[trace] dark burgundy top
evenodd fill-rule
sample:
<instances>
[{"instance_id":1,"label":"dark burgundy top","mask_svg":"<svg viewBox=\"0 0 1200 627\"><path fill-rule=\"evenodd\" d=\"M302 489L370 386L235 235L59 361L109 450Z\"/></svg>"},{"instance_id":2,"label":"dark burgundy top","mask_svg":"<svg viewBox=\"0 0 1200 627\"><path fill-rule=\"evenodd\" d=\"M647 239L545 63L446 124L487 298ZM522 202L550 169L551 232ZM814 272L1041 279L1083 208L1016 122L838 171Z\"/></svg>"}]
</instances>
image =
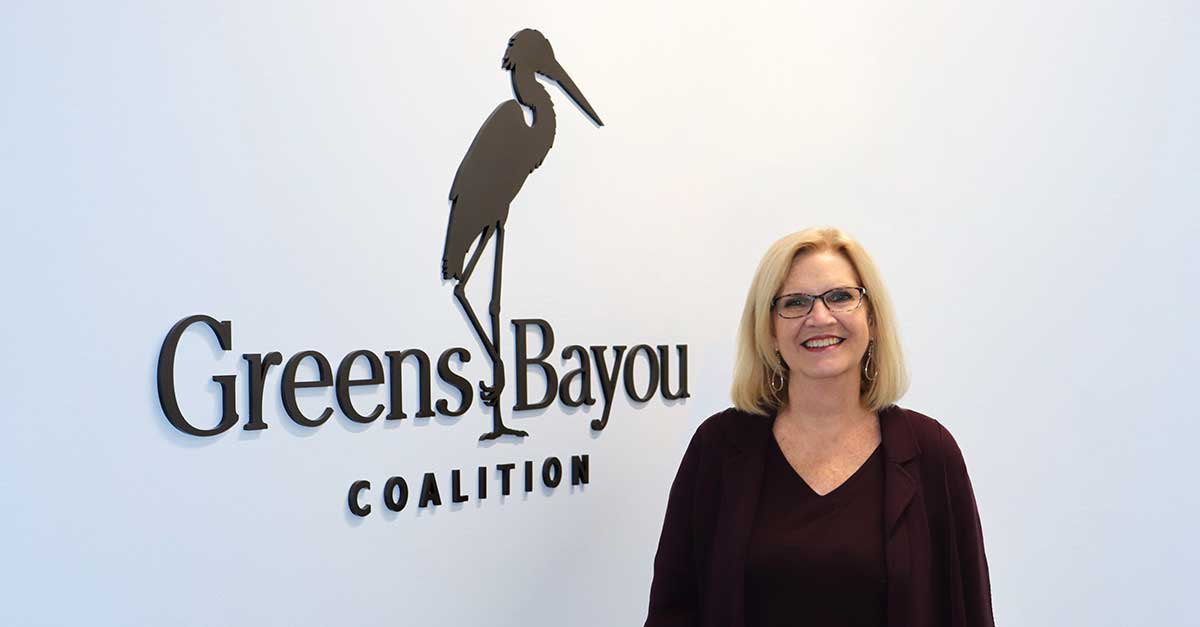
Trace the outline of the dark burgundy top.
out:
<instances>
[{"instance_id":1,"label":"dark burgundy top","mask_svg":"<svg viewBox=\"0 0 1200 627\"><path fill-rule=\"evenodd\" d=\"M886 622L887 589L883 520L883 495L884 467L880 446L849 479L825 496L817 495L788 463L773 436L767 444L761 492L748 547L745 571L745 606L747 627L818 625L825 627L882 627Z\"/></svg>"}]
</instances>

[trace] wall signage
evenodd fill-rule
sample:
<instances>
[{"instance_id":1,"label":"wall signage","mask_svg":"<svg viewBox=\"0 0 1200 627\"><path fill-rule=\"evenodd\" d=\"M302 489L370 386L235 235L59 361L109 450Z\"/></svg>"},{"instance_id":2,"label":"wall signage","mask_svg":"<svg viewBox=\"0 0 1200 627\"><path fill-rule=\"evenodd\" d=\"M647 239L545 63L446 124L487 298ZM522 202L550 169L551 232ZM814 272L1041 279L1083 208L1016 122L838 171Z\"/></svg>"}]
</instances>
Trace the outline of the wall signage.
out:
<instances>
[{"instance_id":1,"label":"wall signage","mask_svg":"<svg viewBox=\"0 0 1200 627\"><path fill-rule=\"evenodd\" d=\"M229 430L241 420L237 410L237 389L243 389L249 401L244 431L265 430L269 425L262 412L266 381L273 367L282 366L278 390L287 418L302 427L319 428L333 416L333 406L326 406L314 415L303 413L297 400L297 389L332 388L337 407L348 420L366 425L382 417L386 420L405 420L403 383L399 372L405 361L417 368L416 417L461 416L471 407L473 396L470 382L458 372L458 365L472 361L468 349L456 346L439 352L436 362L436 377L455 391L457 398L432 398L434 364L428 352L418 348L377 352L366 349L354 350L340 358L335 371L329 358L317 350L304 350L289 356L285 363L279 351L242 353L246 366L244 380L236 374L219 374L211 376L221 389L221 413L213 427L200 426L212 422L211 417L184 416L177 400L174 368L178 346L184 332L194 326L210 330L223 352L233 351L232 323L199 313L179 321L169 330L160 350L157 368L157 383L160 406L169 423L183 433L201 437L216 436ZM675 345L676 362L668 345L565 346L558 368L549 361L556 341L551 323L538 319L513 319L516 372L516 411L548 408L556 399L569 408L597 403L597 392L603 401L601 417L591 421L591 428L599 432L607 426L613 401L622 391L628 399L644 404L657 396L670 400L687 398L687 345ZM350 393L352 387L386 385L390 400L368 409L354 406ZM539 328L544 340L540 351L532 356L528 352L529 328ZM300 379L300 366L309 359L317 369L316 378ZM540 389L531 387L529 373L533 368L541 372L545 380ZM352 378L351 371L356 362L366 363L368 377Z\"/></svg>"},{"instance_id":2,"label":"wall signage","mask_svg":"<svg viewBox=\"0 0 1200 627\"><path fill-rule=\"evenodd\" d=\"M481 402L492 410L492 425L479 439L525 438L529 433L505 425L499 399L508 382L501 353L501 283L504 235L511 204L531 172L541 165L553 144L556 119L550 95L536 77L540 75L558 83L564 91L599 128L603 122L555 58L549 41L536 30L525 29L511 37L501 66L509 72L516 98L500 104L481 126L461 162L450 189L450 212L442 260L442 280L454 282L453 295L468 319L491 367L491 381L478 381ZM243 431L258 431L270 427L262 407L269 373L278 368L278 392L287 419L304 428L319 428L333 416L335 402L307 414L297 402L297 389L330 388L342 416L356 423L406 419L405 407L415 408L414 417L461 416L470 409L474 396L471 383L460 371L473 358L468 348L453 347L430 353L420 348L350 351L333 362L318 350L304 350L286 357L277 351L243 353L244 374L214 374L211 379L220 386L220 417L185 415L176 398L175 366L182 334L194 327L212 333L223 352L233 351L233 322L198 313L178 321L168 331L158 356L157 383L159 402L167 421L182 433L199 437L218 436L240 423L237 398L241 389L248 400ZM602 403L601 416L589 422L595 432L607 427L613 401L621 392L633 402L645 403L657 396L670 400L688 398L687 344L590 345L568 344L554 360L555 332L544 318L512 319L515 412L547 408L556 400L567 408ZM524 488L529 492L539 471L543 486L554 488L568 475L573 486L587 484L590 474L589 455L573 455L567 463L551 456L535 471L533 460L522 463ZM492 243L494 258L489 307L490 334L484 327L464 291L487 244ZM398 512L408 503L409 484L401 477L391 477L384 484L384 505ZM367 408L354 405L350 388L387 385L388 401ZM425 473L416 498L419 508L442 504L441 491L434 473ZM351 484L346 505L357 516L367 516L372 508L360 500L371 484L362 479ZM405 362L416 371L415 401L405 402L401 371ZM450 472L450 501L466 501L460 469ZM500 491L507 496L515 464L499 464ZM475 495L487 498L487 467L478 467ZM432 382L435 377L452 391L434 399ZM300 376L305 361L316 367L316 377ZM535 329L541 340L537 352L529 350ZM352 376L356 364L366 365L366 377ZM532 113L532 124L525 122L525 107ZM532 382L529 373L535 370L541 375Z\"/></svg>"}]
</instances>

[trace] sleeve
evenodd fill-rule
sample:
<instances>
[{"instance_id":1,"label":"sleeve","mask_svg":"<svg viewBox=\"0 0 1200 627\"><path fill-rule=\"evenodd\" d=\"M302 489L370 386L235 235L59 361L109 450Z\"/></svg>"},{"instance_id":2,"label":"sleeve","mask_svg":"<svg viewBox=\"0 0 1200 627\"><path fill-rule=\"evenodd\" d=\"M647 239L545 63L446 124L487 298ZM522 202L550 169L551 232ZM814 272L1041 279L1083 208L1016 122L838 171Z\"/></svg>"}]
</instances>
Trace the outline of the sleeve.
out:
<instances>
[{"instance_id":1,"label":"sleeve","mask_svg":"<svg viewBox=\"0 0 1200 627\"><path fill-rule=\"evenodd\" d=\"M962 453L957 443L944 426L941 430L942 448L945 458L945 486L952 527L950 552L951 568L957 567L957 581L953 582L958 593L951 598L953 613L963 620L961 624L973 627L994 627L989 574L981 525L975 498Z\"/></svg>"},{"instance_id":2,"label":"sleeve","mask_svg":"<svg viewBox=\"0 0 1200 627\"><path fill-rule=\"evenodd\" d=\"M694 434L685 452L670 491L660 539L654 562L648 614L644 627L679 627L698 625L700 599L694 545L693 513L699 471L706 453L704 424Z\"/></svg>"}]
</instances>

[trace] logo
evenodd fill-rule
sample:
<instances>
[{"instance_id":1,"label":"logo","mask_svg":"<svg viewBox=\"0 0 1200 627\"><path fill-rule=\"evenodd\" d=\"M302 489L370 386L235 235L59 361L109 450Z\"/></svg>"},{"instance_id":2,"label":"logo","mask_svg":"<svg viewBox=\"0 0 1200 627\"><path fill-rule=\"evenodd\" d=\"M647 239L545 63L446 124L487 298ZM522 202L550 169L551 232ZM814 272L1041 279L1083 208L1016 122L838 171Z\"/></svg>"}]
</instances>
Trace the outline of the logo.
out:
<instances>
[{"instance_id":1,"label":"logo","mask_svg":"<svg viewBox=\"0 0 1200 627\"><path fill-rule=\"evenodd\" d=\"M540 166L554 144L556 117L552 98L538 77L553 81L599 127L603 123L555 57L549 41L537 30L525 29L510 38L501 66L509 72L516 98L501 103L483 123L463 158L449 190L450 209L441 266L442 280L454 282L453 293L490 362L491 381L479 380L479 400L491 410L492 426L479 438L482 442L506 436L525 438L528 432L505 426L499 399L507 384L501 348L501 295L504 242L510 207L530 174ZM248 413L243 430L266 430L270 425L263 411L265 390L277 380L279 399L288 419L304 428L319 428L334 416L332 402L314 412L301 407L297 390L330 389L342 416L355 423L368 424L380 418L390 421L409 418L404 408L416 408L415 418L464 416L475 398L470 380L460 372L471 360L471 352L461 346L444 349L435 357L420 348L378 351L363 348L347 352L336 364L318 350L302 350L285 359L279 351L243 353L244 374L215 374L210 378L220 386L220 416L212 427L213 419L186 415L177 400L175 374L180 341L188 329L208 329L223 352L233 351L233 322L197 313L179 320L168 332L159 353L157 368L158 398L164 415L173 427L191 436L210 437L226 432L241 421L237 411L239 389L246 393ZM571 408L596 405L593 378L604 403L599 417L589 422L594 431L604 430L620 387L635 405L649 402L656 394L667 400L688 398L686 343L674 345L675 364L668 344L567 345L560 352L562 377L550 362L556 336L550 322L538 318L513 319L515 411L544 409L556 400ZM490 246L494 255L487 332L465 290L483 253ZM351 388L386 385L390 400L368 410L355 406ZM401 373L405 366L416 370L416 401L410 388L407 403ZM539 371L546 384L540 397L531 396L529 371ZM536 328L542 338L540 353L530 355L529 337ZM434 375L441 381L442 398L434 399ZM355 365L366 367L367 376L354 376ZM316 375L304 375L306 364L315 367Z\"/></svg>"},{"instance_id":2,"label":"logo","mask_svg":"<svg viewBox=\"0 0 1200 627\"><path fill-rule=\"evenodd\" d=\"M511 204L530 174L542 164L553 145L556 127L556 115L550 95L536 77L540 75L558 83L566 93L598 127L604 124L555 57L549 41L538 30L526 29L515 34L509 41L502 67L510 73L515 98L501 103L479 129L456 173L449 195L451 205L442 263L442 279L455 281L454 294L491 361L493 383L479 382L481 403L492 408L493 429L481 436L480 440L496 439L504 435L524 437L528 432L504 426L499 400L506 383L500 343L501 281L505 230ZM465 289L485 248L493 237L494 263L488 312L492 329L489 337L468 298ZM523 106L531 111L533 124L527 124Z\"/></svg>"},{"instance_id":3,"label":"logo","mask_svg":"<svg viewBox=\"0 0 1200 627\"><path fill-rule=\"evenodd\" d=\"M505 425L499 400L507 385L501 343L501 301L504 243L510 208L530 174L540 166L554 144L556 119L552 98L538 77L554 81L598 128L603 123L556 58L548 40L536 30L524 29L510 38L501 66L509 72L515 98L501 103L480 127L459 166L449 192L450 209L441 264L441 280L453 282L453 295L490 362L491 380L478 381L480 402L491 410L491 427L478 440L527 437L529 433ZM286 358L278 351L244 353L245 373L211 375L220 390L219 416L214 427L212 419L185 414L177 399L175 374L180 341L188 329L208 330L224 353L233 351L233 323L203 313L183 318L170 328L160 350L157 367L158 398L164 415L173 427L190 436L217 436L239 424L238 390L245 391L248 415L242 429L255 432L270 427L263 402L267 385L276 385L285 416L300 427L319 428L334 416L333 403L327 400L322 408L309 391L306 411L298 400L298 390L332 389L333 400L346 420L365 425L380 419L397 421L409 418L404 409L415 410L414 418L457 417L466 414L476 396L470 380L461 373L472 353L463 347L446 348L435 359L419 347L380 351L361 349L346 352L336 365L319 350L302 350ZM675 344L676 367L672 368L672 348L667 344L567 345L560 351L562 376L550 361L556 337L550 322L539 318L513 319L515 411L543 410L556 400L570 408L596 405L593 380L604 402L599 417L589 421L592 431L604 430L620 386L635 408L658 395L667 401L688 398L687 344ZM488 499L489 486L496 485L502 498L512 492L519 476L524 493L532 493L537 477L548 491L558 487L568 473L572 487L590 483L590 456L584 452L568 458L546 457L538 473L534 460L477 467L474 482L461 467L442 475L452 504ZM487 311L490 333L484 326L465 290L488 246L494 256ZM409 500L409 484L401 474L385 480L381 503L392 512L402 511ZM437 507L443 503L436 472L425 472L414 495L417 508ZM368 516L373 508L362 500L372 490L369 479L353 480L346 495L347 508L356 518ZM368 409L355 405L352 388L386 386L389 401ZM545 385L540 397L531 396L529 372L539 370ZM415 371L416 399L410 387L406 404L403 370ZM540 352L530 354L529 337L535 328L542 338ZM434 373L443 397L434 399ZM366 376L355 376L356 365L365 367Z\"/></svg>"}]
</instances>

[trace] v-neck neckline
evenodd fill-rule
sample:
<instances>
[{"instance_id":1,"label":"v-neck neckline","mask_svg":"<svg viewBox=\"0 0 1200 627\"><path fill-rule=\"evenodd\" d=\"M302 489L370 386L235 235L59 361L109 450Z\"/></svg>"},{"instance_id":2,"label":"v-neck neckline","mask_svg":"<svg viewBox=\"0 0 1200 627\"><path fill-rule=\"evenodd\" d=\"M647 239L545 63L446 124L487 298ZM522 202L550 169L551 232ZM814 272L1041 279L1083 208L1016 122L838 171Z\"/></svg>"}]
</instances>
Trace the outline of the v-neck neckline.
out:
<instances>
[{"instance_id":1,"label":"v-neck neckline","mask_svg":"<svg viewBox=\"0 0 1200 627\"><path fill-rule=\"evenodd\" d=\"M863 462L845 479L841 483L825 494L818 493L811 485L795 468L787 458L777 440L772 429L770 436L770 447L783 464L807 491L812 497L828 501L832 500L837 496L847 491L846 488L856 482L864 474L864 470L875 458L883 453L882 439Z\"/></svg>"}]
</instances>

